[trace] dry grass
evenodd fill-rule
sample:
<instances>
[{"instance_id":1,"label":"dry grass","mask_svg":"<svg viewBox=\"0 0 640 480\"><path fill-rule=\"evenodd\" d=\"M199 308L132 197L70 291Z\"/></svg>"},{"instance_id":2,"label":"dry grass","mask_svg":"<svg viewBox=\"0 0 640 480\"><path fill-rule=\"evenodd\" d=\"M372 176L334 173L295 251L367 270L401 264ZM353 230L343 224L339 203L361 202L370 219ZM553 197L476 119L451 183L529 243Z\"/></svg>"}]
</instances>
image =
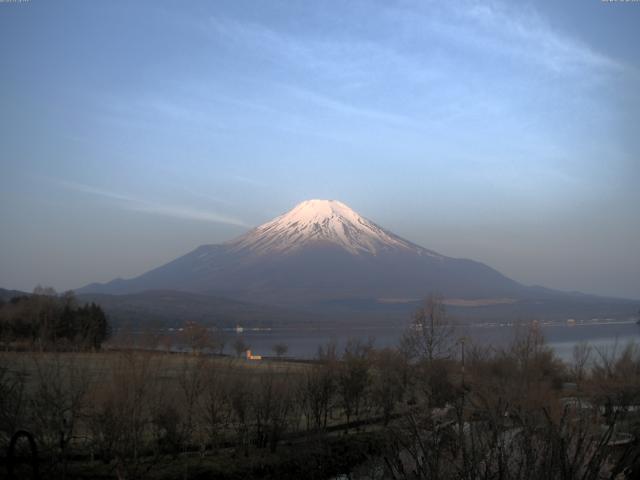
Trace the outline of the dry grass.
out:
<instances>
[{"instance_id":1,"label":"dry grass","mask_svg":"<svg viewBox=\"0 0 640 480\"><path fill-rule=\"evenodd\" d=\"M82 367L88 371L92 379L98 379L103 378L117 366L123 357L130 356L146 357L157 365L157 373L162 379L167 380L177 379L186 365L193 365L205 361L210 368L216 368L226 370L233 370L236 374L247 375L258 374L269 371L292 373L302 372L309 368L308 364L298 362L276 361L263 360L259 361L248 361L242 358L198 355L183 353L170 353L143 351L108 350L95 352L0 352L0 368L24 372L29 380L33 381L39 365L58 364L64 369L73 365Z\"/></svg>"}]
</instances>

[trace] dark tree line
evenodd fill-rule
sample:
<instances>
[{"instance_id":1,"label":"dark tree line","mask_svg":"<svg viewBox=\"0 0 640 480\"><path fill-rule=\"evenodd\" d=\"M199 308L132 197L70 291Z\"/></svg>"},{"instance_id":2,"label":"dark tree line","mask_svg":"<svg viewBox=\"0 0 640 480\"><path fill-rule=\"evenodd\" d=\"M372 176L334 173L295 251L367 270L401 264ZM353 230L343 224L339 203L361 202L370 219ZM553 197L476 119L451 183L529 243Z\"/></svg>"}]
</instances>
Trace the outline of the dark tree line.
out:
<instances>
[{"instance_id":1,"label":"dark tree line","mask_svg":"<svg viewBox=\"0 0 640 480\"><path fill-rule=\"evenodd\" d=\"M32 295L24 295L11 298L8 302L0 302L0 340L7 346L13 344L44 349L65 347L87 349L99 349L101 345L111 334L110 325L102 308L94 303L79 305L73 293L69 292L59 295L51 288L37 287Z\"/></svg>"}]
</instances>

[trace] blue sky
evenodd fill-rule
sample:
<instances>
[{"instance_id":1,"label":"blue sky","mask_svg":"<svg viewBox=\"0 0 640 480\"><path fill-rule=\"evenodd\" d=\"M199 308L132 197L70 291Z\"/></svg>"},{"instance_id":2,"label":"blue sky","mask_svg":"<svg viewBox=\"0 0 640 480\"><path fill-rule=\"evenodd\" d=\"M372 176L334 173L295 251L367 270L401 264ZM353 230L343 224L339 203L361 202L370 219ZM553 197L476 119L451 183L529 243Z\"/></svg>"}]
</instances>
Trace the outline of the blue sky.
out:
<instances>
[{"instance_id":1,"label":"blue sky","mask_svg":"<svg viewBox=\"0 0 640 480\"><path fill-rule=\"evenodd\" d=\"M337 198L367 217L406 238L447 255L477 259L524 283L640 299L640 33L640 3L594 1L542 2L341 2L162 2L48 2L34 0L24 3L0 3L0 287L30 289L39 282L62 289L139 274L203 244L225 241L309 198Z\"/></svg>"}]
</instances>

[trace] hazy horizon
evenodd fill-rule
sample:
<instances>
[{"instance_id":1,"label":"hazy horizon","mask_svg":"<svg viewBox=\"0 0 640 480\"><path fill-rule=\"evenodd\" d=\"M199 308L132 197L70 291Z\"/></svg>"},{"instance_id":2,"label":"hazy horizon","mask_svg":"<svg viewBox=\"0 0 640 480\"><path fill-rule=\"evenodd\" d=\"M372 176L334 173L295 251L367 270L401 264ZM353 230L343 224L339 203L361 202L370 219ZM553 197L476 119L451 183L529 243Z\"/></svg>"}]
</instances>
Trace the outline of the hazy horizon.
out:
<instances>
[{"instance_id":1,"label":"hazy horizon","mask_svg":"<svg viewBox=\"0 0 640 480\"><path fill-rule=\"evenodd\" d=\"M0 4L1 71L0 152L0 288L28 290L41 283L62 290L141 274L205 244L225 242L311 198L337 199L389 231L443 255L478 260L523 284L640 300L640 54L637 49L640 4L620 2L436 2L270 3L234 2L31 2Z\"/></svg>"}]
</instances>

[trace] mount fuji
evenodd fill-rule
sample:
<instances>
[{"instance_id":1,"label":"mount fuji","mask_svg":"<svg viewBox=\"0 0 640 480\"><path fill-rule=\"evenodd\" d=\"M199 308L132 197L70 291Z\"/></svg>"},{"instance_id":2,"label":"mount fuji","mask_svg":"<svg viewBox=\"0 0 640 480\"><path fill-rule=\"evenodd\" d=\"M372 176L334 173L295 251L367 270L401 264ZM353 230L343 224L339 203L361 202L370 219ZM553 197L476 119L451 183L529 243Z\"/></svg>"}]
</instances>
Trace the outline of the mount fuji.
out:
<instances>
[{"instance_id":1,"label":"mount fuji","mask_svg":"<svg viewBox=\"0 0 640 480\"><path fill-rule=\"evenodd\" d=\"M92 284L80 289L79 293L129 294L152 290L175 290L203 294L223 295L234 299L270 304L289 305L366 299L391 303L420 298L431 292L437 292L446 297L466 300L522 298L530 289L510 279L486 265L472 260L451 258L419 246L392 233L363 217L343 203L333 200L308 200L299 204L289 211L235 239L222 244L201 246L181 257L132 279L117 279L105 284Z\"/></svg>"}]
</instances>

